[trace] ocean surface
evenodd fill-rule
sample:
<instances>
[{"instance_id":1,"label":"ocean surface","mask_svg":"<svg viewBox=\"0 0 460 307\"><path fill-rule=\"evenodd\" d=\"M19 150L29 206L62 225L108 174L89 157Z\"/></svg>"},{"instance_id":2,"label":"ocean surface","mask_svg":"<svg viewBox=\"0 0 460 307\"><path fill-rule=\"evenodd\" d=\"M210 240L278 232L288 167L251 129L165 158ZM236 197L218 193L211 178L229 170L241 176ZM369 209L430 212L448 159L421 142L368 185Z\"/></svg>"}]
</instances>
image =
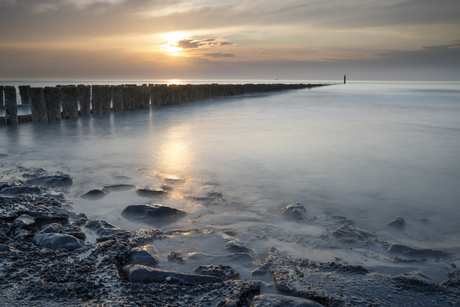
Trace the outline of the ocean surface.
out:
<instances>
[{"instance_id":1,"label":"ocean surface","mask_svg":"<svg viewBox=\"0 0 460 307\"><path fill-rule=\"evenodd\" d=\"M311 217L327 214L343 216L360 226L375 232L382 238L404 243L416 247L460 250L460 82L350 82L345 84L330 82L330 86L210 100L148 110L69 120L50 124L22 124L16 127L0 127L0 152L10 155L0 160L3 166L43 167L49 171L62 171L72 176L75 184L66 196L73 201L75 211L84 213L90 218L101 218L126 229L147 228L151 226L126 220L119 214L128 205L150 202L132 192L112 193L98 201L85 200L78 197L92 189L99 189L106 185L127 183L142 187L159 188L166 178L181 178L181 183L174 184L172 196L155 202L181 209L190 214L174 223L158 227L162 229L209 229L222 230L245 239L251 238L251 247L262 252L278 242L267 240L259 244L255 234L269 227L278 227L279 232L299 238L306 235L319 237L324 229L314 226L301 228L284 222L280 215L281 208L290 203L301 203ZM190 199L186 195L205 195L209 191L220 192L227 203L210 208ZM384 226L397 216L403 217L407 225L403 232L396 234L388 232ZM1 82L9 85L30 84L34 86L89 83L75 81L71 82ZM113 82L92 82L88 84L123 84L137 82L117 81ZM217 83L213 81L178 81L182 83ZM218 83L258 83L258 81L236 81ZM295 244L283 245L285 249L296 250ZM152 81L136 83L169 83Z\"/></svg>"}]
</instances>

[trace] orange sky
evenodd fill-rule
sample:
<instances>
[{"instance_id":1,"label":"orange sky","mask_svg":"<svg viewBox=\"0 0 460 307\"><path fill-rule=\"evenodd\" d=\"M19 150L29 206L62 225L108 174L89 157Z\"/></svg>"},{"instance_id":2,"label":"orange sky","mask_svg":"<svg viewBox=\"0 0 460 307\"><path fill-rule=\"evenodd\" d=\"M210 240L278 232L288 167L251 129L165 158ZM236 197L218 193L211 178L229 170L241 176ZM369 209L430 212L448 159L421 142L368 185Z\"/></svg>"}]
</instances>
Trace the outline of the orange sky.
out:
<instances>
[{"instance_id":1,"label":"orange sky","mask_svg":"<svg viewBox=\"0 0 460 307\"><path fill-rule=\"evenodd\" d=\"M344 73L355 79L374 80L460 80L460 0L387 0L383 1L353 0L286 0L250 0L229 1L209 0L128 0L0 0L0 80L60 79L77 80L99 80L223 79L340 79Z\"/></svg>"}]
</instances>

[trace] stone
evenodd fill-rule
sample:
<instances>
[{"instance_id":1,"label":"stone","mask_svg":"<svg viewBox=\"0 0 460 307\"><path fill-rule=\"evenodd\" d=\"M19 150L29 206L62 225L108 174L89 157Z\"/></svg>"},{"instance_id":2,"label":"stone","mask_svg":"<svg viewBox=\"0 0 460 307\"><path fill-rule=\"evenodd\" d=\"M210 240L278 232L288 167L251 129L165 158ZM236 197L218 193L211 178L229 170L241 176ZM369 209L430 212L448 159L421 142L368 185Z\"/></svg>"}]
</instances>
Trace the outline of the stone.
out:
<instances>
[{"instance_id":1,"label":"stone","mask_svg":"<svg viewBox=\"0 0 460 307\"><path fill-rule=\"evenodd\" d=\"M268 294L257 295L252 301L249 307L264 307L268 306L273 307L322 307L323 305L317 303L311 300L307 299L288 296L276 294L272 294L266 293Z\"/></svg>"},{"instance_id":2,"label":"stone","mask_svg":"<svg viewBox=\"0 0 460 307\"><path fill-rule=\"evenodd\" d=\"M308 215L306 209L299 203L291 203L285 207L281 210L281 214L286 217L290 219L299 220L304 220L308 218Z\"/></svg>"},{"instance_id":3,"label":"stone","mask_svg":"<svg viewBox=\"0 0 460 307\"><path fill-rule=\"evenodd\" d=\"M332 233L332 236L338 240L344 243L369 242L374 242L378 239L376 234L368 230L359 227L354 225L341 225L337 230Z\"/></svg>"},{"instance_id":4,"label":"stone","mask_svg":"<svg viewBox=\"0 0 460 307\"><path fill-rule=\"evenodd\" d=\"M130 282L138 282L149 283L153 282L158 283L167 283L190 286L195 285L210 283L219 283L223 282L222 279L216 277L182 273L162 270L151 268L147 266L141 265L128 265L123 268L123 271Z\"/></svg>"},{"instance_id":5,"label":"stone","mask_svg":"<svg viewBox=\"0 0 460 307\"><path fill-rule=\"evenodd\" d=\"M405 220L401 217L395 217L391 222L386 225L387 228L395 230L403 230L405 227Z\"/></svg>"},{"instance_id":6,"label":"stone","mask_svg":"<svg viewBox=\"0 0 460 307\"><path fill-rule=\"evenodd\" d=\"M390 253L397 254L408 258L427 259L433 259L448 258L449 254L443 251L430 249L417 249L407 246L400 244L391 244L387 251Z\"/></svg>"},{"instance_id":7,"label":"stone","mask_svg":"<svg viewBox=\"0 0 460 307\"><path fill-rule=\"evenodd\" d=\"M50 223L52 224L45 225L40 229L39 233L57 233L62 230L63 226L61 224L55 223Z\"/></svg>"},{"instance_id":8,"label":"stone","mask_svg":"<svg viewBox=\"0 0 460 307\"><path fill-rule=\"evenodd\" d=\"M35 223L35 219L31 216L24 214L23 214L16 218L13 223L14 225L15 226L19 228L26 228L31 226Z\"/></svg>"},{"instance_id":9,"label":"stone","mask_svg":"<svg viewBox=\"0 0 460 307\"><path fill-rule=\"evenodd\" d=\"M33 243L41 247L50 248L54 250L64 249L69 250L73 250L82 247L81 243L76 237L69 235L65 234L47 233L42 234L37 234L33 239Z\"/></svg>"},{"instance_id":10,"label":"stone","mask_svg":"<svg viewBox=\"0 0 460 307\"><path fill-rule=\"evenodd\" d=\"M16 186L14 187L10 187L4 188L0 190L0 194L7 195L15 195L26 194L41 195L41 191L40 188L36 187L22 186Z\"/></svg>"},{"instance_id":11,"label":"stone","mask_svg":"<svg viewBox=\"0 0 460 307\"><path fill-rule=\"evenodd\" d=\"M53 188L58 187L68 187L72 185L74 183L69 175L45 175L43 176L39 176L35 178L27 180L26 183L28 184L40 186Z\"/></svg>"},{"instance_id":12,"label":"stone","mask_svg":"<svg viewBox=\"0 0 460 307\"><path fill-rule=\"evenodd\" d=\"M92 200L97 200L101 199L106 196L106 193L104 191L96 189L93 189L84 194L80 196L80 198Z\"/></svg>"},{"instance_id":13,"label":"stone","mask_svg":"<svg viewBox=\"0 0 460 307\"><path fill-rule=\"evenodd\" d=\"M122 214L125 218L137 220L147 223L153 223L157 222L164 223L170 222L174 220L183 216L185 212L177 209L157 204L145 204L143 205L130 205L125 208L122 212Z\"/></svg>"},{"instance_id":14,"label":"stone","mask_svg":"<svg viewBox=\"0 0 460 307\"><path fill-rule=\"evenodd\" d=\"M182 264L186 263L185 262L185 258L183 258L180 251L171 251L167 256L168 262L174 262Z\"/></svg>"},{"instance_id":15,"label":"stone","mask_svg":"<svg viewBox=\"0 0 460 307\"><path fill-rule=\"evenodd\" d=\"M214 276L219 278L225 281L232 279L238 279L240 274L231 267L227 265L201 265L194 269L195 273L208 276Z\"/></svg>"},{"instance_id":16,"label":"stone","mask_svg":"<svg viewBox=\"0 0 460 307\"><path fill-rule=\"evenodd\" d=\"M102 236L111 236L119 233L124 232L124 230L118 227L103 220L99 219L95 219L88 222L85 226L87 228L95 232L97 235Z\"/></svg>"},{"instance_id":17,"label":"stone","mask_svg":"<svg viewBox=\"0 0 460 307\"><path fill-rule=\"evenodd\" d=\"M168 193L169 192L162 189L158 189L142 188L138 188L136 191L136 192L139 196L146 197L151 197L166 196Z\"/></svg>"},{"instance_id":18,"label":"stone","mask_svg":"<svg viewBox=\"0 0 460 307\"><path fill-rule=\"evenodd\" d=\"M158 263L160 258L159 257L158 252L153 245L147 245L140 247L136 247L131 250L130 257L130 263L133 264L143 265L150 266L154 266Z\"/></svg>"},{"instance_id":19,"label":"stone","mask_svg":"<svg viewBox=\"0 0 460 307\"><path fill-rule=\"evenodd\" d=\"M102 191L106 193L113 192L124 191L131 190L136 188L136 186L132 184L116 184L114 185L104 186L102 190Z\"/></svg>"}]
</instances>

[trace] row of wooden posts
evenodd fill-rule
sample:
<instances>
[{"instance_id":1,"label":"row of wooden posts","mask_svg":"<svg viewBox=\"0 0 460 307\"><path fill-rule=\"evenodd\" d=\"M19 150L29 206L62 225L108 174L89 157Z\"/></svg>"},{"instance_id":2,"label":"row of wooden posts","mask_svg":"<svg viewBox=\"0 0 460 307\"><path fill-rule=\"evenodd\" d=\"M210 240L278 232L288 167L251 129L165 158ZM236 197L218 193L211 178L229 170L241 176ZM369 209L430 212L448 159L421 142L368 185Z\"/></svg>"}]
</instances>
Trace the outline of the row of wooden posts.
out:
<instances>
[{"instance_id":1,"label":"row of wooden posts","mask_svg":"<svg viewBox=\"0 0 460 307\"><path fill-rule=\"evenodd\" d=\"M28 85L23 85L18 87L22 105L30 105L30 114L24 115L18 115L18 109L16 89L14 86L0 86L0 107L4 108L5 117L0 117L0 125L16 125L23 122L51 122L63 119L74 119L85 116L107 114L111 112L120 112L147 109L152 106L161 106L185 103L192 101L205 100L219 97L259 93L292 89L298 89L322 86L318 84L212 84L186 85L144 84L140 86L130 84L113 86L107 85L58 85L54 87L32 87Z\"/></svg>"}]
</instances>

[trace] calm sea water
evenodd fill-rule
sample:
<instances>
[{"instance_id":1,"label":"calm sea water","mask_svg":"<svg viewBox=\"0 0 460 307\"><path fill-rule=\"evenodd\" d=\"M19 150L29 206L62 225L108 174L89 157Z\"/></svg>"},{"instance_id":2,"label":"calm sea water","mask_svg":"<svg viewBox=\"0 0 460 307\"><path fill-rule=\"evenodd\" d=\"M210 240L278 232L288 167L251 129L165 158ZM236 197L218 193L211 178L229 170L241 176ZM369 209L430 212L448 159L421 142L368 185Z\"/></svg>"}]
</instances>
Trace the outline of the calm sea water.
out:
<instances>
[{"instance_id":1,"label":"calm sea water","mask_svg":"<svg viewBox=\"0 0 460 307\"><path fill-rule=\"evenodd\" d=\"M78 197L89 190L117 183L132 183L140 187L158 187L165 176L176 176L186 180L184 184L176 186L177 193L162 203L191 212L188 218L166 227L183 229L206 228L231 230L237 233L248 231L255 224L275 224L281 207L292 202L303 203L310 215L320 215L326 211L347 217L361 226L379 232L396 216L404 217L408 225L405 231L407 238L426 246L459 247L460 235L460 83L372 82L351 82L319 88L197 102L147 111L71 120L53 124L23 124L16 127L0 127L0 153L10 154L0 163L30 167L43 167L51 171L62 170L74 178L75 184L68 196L73 200L76 212L84 212L91 218L102 218L127 229L147 227L120 219L120 211L129 204L147 202L133 193L110 195L99 201L84 201ZM234 203L225 207L205 208L181 196L185 194L198 195L208 183L221 191L225 199ZM41 82L37 86L52 84Z\"/></svg>"}]
</instances>

